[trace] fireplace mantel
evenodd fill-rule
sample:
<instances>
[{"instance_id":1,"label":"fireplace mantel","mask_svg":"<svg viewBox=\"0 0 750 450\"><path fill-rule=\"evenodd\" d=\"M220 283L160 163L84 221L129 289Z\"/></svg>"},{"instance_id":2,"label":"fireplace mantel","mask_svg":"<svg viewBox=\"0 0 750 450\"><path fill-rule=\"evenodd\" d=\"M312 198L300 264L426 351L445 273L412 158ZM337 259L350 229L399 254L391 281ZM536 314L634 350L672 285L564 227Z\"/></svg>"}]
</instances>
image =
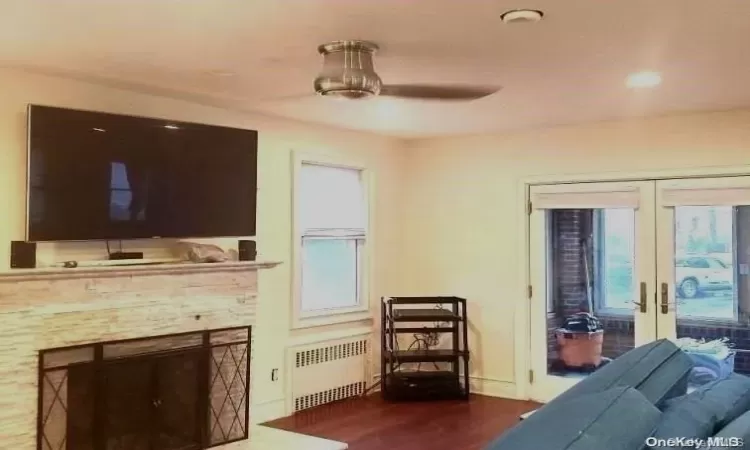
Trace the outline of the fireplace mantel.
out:
<instances>
[{"instance_id":1,"label":"fireplace mantel","mask_svg":"<svg viewBox=\"0 0 750 450\"><path fill-rule=\"evenodd\" d=\"M237 272L258 269L266 269L275 267L282 263L271 261L230 261L232 262L211 263L170 262L149 264L113 265L102 265L82 266L74 268L63 268L57 267L30 269L15 269L0 272L0 282L33 281L60 279L110 277L141 275L159 275L222 272Z\"/></svg>"}]
</instances>

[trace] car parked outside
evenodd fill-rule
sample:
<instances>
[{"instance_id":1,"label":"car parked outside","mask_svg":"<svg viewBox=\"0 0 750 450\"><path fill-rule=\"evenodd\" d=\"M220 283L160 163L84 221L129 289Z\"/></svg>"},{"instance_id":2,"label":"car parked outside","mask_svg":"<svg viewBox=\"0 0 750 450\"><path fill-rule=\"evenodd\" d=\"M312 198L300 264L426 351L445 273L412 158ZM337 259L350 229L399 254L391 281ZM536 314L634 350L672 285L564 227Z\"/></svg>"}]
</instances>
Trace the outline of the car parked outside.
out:
<instances>
[{"instance_id":1,"label":"car parked outside","mask_svg":"<svg viewBox=\"0 0 750 450\"><path fill-rule=\"evenodd\" d=\"M732 290L734 276L731 265L727 264L718 257L710 256L688 256L679 258L676 260L676 276L677 296L683 298L694 298L711 291Z\"/></svg>"}]
</instances>

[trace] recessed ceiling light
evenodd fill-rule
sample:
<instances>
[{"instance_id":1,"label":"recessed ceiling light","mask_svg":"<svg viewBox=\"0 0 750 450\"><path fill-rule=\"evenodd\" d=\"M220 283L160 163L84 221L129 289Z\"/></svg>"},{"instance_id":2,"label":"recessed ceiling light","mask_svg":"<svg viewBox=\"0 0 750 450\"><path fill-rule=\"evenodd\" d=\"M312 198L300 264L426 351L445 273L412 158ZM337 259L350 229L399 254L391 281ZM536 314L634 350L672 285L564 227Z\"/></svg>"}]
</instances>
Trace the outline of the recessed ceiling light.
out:
<instances>
[{"instance_id":1,"label":"recessed ceiling light","mask_svg":"<svg viewBox=\"0 0 750 450\"><path fill-rule=\"evenodd\" d=\"M172 130L178 130L179 128L178 126L174 125L165 125L164 128Z\"/></svg>"},{"instance_id":2,"label":"recessed ceiling light","mask_svg":"<svg viewBox=\"0 0 750 450\"><path fill-rule=\"evenodd\" d=\"M626 82L627 87L632 88L651 88L657 86L662 83L662 78L660 73L652 71L642 71L631 74L627 77Z\"/></svg>"},{"instance_id":3,"label":"recessed ceiling light","mask_svg":"<svg viewBox=\"0 0 750 450\"><path fill-rule=\"evenodd\" d=\"M538 22L543 18L544 14L543 12L538 10L524 9L517 9L504 12L500 17L503 22L507 24L516 23L521 23Z\"/></svg>"},{"instance_id":4,"label":"recessed ceiling light","mask_svg":"<svg viewBox=\"0 0 750 450\"><path fill-rule=\"evenodd\" d=\"M214 71L209 71L208 74L217 77L231 77L235 75L235 73L230 71L220 70L212 70Z\"/></svg>"}]
</instances>

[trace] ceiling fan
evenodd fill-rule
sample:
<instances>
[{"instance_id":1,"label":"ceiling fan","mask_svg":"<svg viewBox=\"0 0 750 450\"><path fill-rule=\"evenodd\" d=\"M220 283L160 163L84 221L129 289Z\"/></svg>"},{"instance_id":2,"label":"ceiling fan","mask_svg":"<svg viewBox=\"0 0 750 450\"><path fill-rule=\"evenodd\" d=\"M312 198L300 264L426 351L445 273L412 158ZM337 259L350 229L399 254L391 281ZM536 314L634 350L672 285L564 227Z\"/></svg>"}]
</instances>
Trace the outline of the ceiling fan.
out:
<instances>
[{"instance_id":1,"label":"ceiling fan","mask_svg":"<svg viewBox=\"0 0 750 450\"><path fill-rule=\"evenodd\" d=\"M379 48L375 43L359 40L342 40L320 45L317 50L323 57L323 69L314 82L315 93L324 96L351 99L360 99L377 96L386 96L410 99L450 101L467 101L476 100L493 94L501 90L500 86L472 86L413 84L384 84L374 68L373 57Z\"/></svg>"}]
</instances>

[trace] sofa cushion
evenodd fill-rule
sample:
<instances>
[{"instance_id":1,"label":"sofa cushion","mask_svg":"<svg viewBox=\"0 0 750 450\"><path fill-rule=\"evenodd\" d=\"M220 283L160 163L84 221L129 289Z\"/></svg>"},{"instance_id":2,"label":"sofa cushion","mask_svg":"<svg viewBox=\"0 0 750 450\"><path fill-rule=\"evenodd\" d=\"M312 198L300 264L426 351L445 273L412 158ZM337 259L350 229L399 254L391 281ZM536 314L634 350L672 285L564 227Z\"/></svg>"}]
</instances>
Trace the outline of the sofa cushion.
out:
<instances>
[{"instance_id":1,"label":"sofa cushion","mask_svg":"<svg viewBox=\"0 0 750 450\"><path fill-rule=\"evenodd\" d=\"M487 450L627 450L642 449L646 440L658 423L661 413L643 394L633 388L621 387L594 394L584 395L561 402L556 401L541 408L504 434L485 449ZM627 426L624 426L624 418L627 418Z\"/></svg>"},{"instance_id":2,"label":"sofa cushion","mask_svg":"<svg viewBox=\"0 0 750 450\"><path fill-rule=\"evenodd\" d=\"M725 450L741 448L750 448L750 412L746 412L728 424L713 437L724 442L711 442L707 448L710 450Z\"/></svg>"},{"instance_id":3,"label":"sofa cushion","mask_svg":"<svg viewBox=\"0 0 750 450\"><path fill-rule=\"evenodd\" d=\"M666 399L685 394L687 386L687 380L693 367L693 363L690 357L678 348L673 342L663 339L632 349L601 368L556 398L552 402L561 401L592 393L600 392L616 387L633 387L637 389L649 400L655 405L659 405Z\"/></svg>"},{"instance_id":4,"label":"sofa cushion","mask_svg":"<svg viewBox=\"0 0 750 450\"><path fill-rule=\"evenodd\" d=\"M732 374L728 378L707 384L684 396L670 400L664 404L662 419L652 437L666 439L677 437L694 438L707 438L750 409L750 378L737 374ZM654 446L653 449L660 449L663 447Z\"/></svg>"}]
</instances>

